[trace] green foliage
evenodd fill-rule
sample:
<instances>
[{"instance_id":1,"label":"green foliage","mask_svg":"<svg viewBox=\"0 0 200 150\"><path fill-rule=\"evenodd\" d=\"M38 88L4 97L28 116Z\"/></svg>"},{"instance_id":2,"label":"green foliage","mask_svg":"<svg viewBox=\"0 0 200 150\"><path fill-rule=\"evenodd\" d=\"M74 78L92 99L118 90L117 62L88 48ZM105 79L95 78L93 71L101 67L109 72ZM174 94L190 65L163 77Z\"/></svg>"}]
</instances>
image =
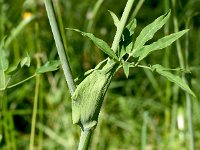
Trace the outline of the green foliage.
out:
<instances>
[{"instance_id":1,"label":"green foliage","mask_svg":"<svg viewBox=\"0 0 200 150\"><path fill-rule=\"evenodd\" d=\"M164 15L161 16L155 20L150 24L148 25L144 28L142 30L138 36L135 41L133 50L134 52L134 49L138 49L142 47L148 40L152 39L154 35L159 29L163 27L163 26L168 20L170 16L171 12L170 10L169 12Z\"/></svg>"},{"instance_id":2,"label":"green foliage","mask_svg":"<svg viewBox=\"0 0 200 150\"><path fill-rule=\"evenodd\" d=\"M174 1L178 4L172 7L172 1L154 1L150 0L144 2L137 14L135 19L131 17L130 21L126 26L121 37L115 60L121 68L116 71L104 100L98 119L98 124L93 135L90 149L102 150L129 149L190 149L190 141L191 137L188 131L188 117L186 101L187 93L195 93L196 99L190 95L192 110L192 121L194 133L195 149L200 149L199 116L200 112L199 105L200 90L199 61L199 44L200 40L199 19L199 0ZM43 65L58 59L54 41L52 36L42 0L34 1L12 1L0 0L0 37L1 41L0 60L0 149L29 149L31 121L33 109L33 103L35 95L36 83L39 79L38 107L37 111L34 148L39 150L44 149L76 149L79 139L80 132L79 127L72 124L71 109L71 98L62 71L50 72L60 68L59 63ZM101 37L107 44L111 45L116 29L113 25L111 18L106 12L111 9L115 14L111 12L116 28L126 1L104 1L98 10L93 14L96 1L84 0L69 1L61 0L54 2L60 26L68 49L66 50L74 77L78 76L76 83L79 87L94 71L101 72L108 60L113 59L109 54L105 55L97 50L98 46L85 41L82 37L72 32L65 32L64 27L78 28L82 31L90 32L97 37ZM171 8L171 18L167 19L169 12L160 19L164 25L154 33L149 40L150 32L147 39L138 39L147 24ZM185 68L175 69L169 68L178 68L180 63L177 57L177 44L170 45L179 38L184 35L178 42L182 53ZM177 116L179 108L183 109L182 118L184 129L178 128L179 121ZM134 43L137 39L138 48L134 49ZM80 89L75 95L84 95ZM180 79L183 73L186 80ZM194 90L191 92L186 83ZM41 74L35 72L42 69ZM180 92L179 86L185 91ZM28 20L27 14L32 17ZM157 52L160 48L164 51ZM134 6L138 5L136 0ZM162 23L157 22L156 26ZM190 29L188 33L185 29ZM160 68L160 64L165 67ZM99 79L95 79L91 84ZM135 11L136 7L131 10Z\"/></svg>"},{"instance_id":3,"label":"green foliage","mask_svg":"<svg viewBox=\"0 0 200 150\"><path fill-rule=\"evenodd\" d=\"M152 66L153 70L155 69L156 72L165 77L170 81L173 82L181 88L189 93L195 97L195 94L194 93L189 87L180 77L173 74L167 71L167 69L162 66L158 64Z\"/></svg>"},{"instance_id":4,"label":"green foliage","mask_svg":"<svg viewBox=\"0 0 200 150\"><path fill-rule=\"evenodd\" d=\"M60 61L58 60L54 60L46 62L43 66L37 69L36 72L37 74L41 74L46 72L50 72L53 71L58 70L58 68L60 65Z\"/></svg>"},{"instance_id":5,"label":"green foliage","mask_svg":"<svg viewBox=\"0 0 200 150\"><path fill-rule=\"evenodd\" d=\"M115 26L118 27L119 23L120 22L118 18L115 14L114 12L113 14L113 12L109 10L109 12L113 20Z\"/></svg>"},{"instance_id":6,"label":"green foliage","mask_svg":"<svg viewBox=\"0 0 200 150\"><path fill-rule=\"evenodd\" d=\"M84 36L86 36L95 43L96 46L98 47L104 52L110 56L110 57L115 59L118 60L118 57L116 55L106 42L101 39L100 39L96 37L92 34L90 33L86 33L81 31L77 29L73 29L67 28L67 29L75 31L80 33Z\"/></svg>"},{"instance_id":7,"label":"green foliage","mask_svg":"<svg viewBox=\"0 0 200 150\"><path fill-rule=\"evenodd\" d=\"M156 50L159 50L165 48L170 45L175 41L189 31L187 29L176 33L171 34L162 38L155 42L149 45L146 45L142 47L139 49L137 49L133 50L133 51L130 55L134 57L139 57L138 61L140 61L150 54L152 52Z\"/></svg>"}]
</instances>

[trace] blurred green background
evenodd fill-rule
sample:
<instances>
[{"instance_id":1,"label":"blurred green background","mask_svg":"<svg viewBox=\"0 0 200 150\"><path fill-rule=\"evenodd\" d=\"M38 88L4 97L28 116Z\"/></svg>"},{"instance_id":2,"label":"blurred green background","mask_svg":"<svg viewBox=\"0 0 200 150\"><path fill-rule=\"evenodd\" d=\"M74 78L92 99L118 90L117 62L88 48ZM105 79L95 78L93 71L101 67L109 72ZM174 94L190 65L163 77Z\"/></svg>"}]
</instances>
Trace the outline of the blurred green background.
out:
<instances>
[{"instance_id":1,"label":"blurred green background","mask_svg":"<svg viewBox=\"0 0 200 150\"><path fill-rule=\"evenodd\" d=\"M184 92L168 81L166 79L146 70L136 68L130 71L130 79L126 78L122 69L117 73L112 82L108 93L103 104L99 119L99 123L94 133L91 143L91 150L127 150L144 149L151 150L156 149L160 150L163 149L186 150L190 149L190 134L188 128L188 121L186 107L186 97ZM29 149L32 120L31 122L34 101L38 100L38 105L34 145L36 150L55 150L76 149L79 141L80 131L79 127L72 124L71 115L71 101L69 92L63 74L62 69L52 72L43 74L14 87L0 91L0 149L3 150ZM36 69L50 60L54 60L59 59L57 53L48 20L43 0L0 0L0 37L1 43L4 38L11 40L5 44L4 50L9 62L9 66L16 64L22 58L28 54L31 59L30 67L24 67L14 74L8 84L12 85L25 79L34 74ZM93 33L111 45L116 30L108 10L115 12L119 18L120 17L126 4L126 0L101 0L101 5L96 9L97 0L54 0L55 9L57 14L66 47L69 60L74 77L80 76L87 70L93 68L102 60L107 57L87 39L76 33L64 29L68 27L74 28ZM135 0L132 12L139 8L136 15L137 23L135 38L143 28L155 19L166 12L171 8L172 14L168 23L165 27L158 32L150 42L154 41L165 35L175 32L176 30L174 25L177 23L178 30L182 30L186 28L190 29L189 33L179 40L179 45L186 59L188 55L188 68L190 72L185 74L191 88L197 96L197 98L191 97L192 121L194 134L193 135L196 149L200 149L200 104L199 100L200 96L200 63L199 59L200 53L200 0L146 0L142 1ZM161 64L166 67L172 68L176 68L180 67L177 51L177 45L175 44L165 50L159 51L148 56L144 64ZM37 88L39 89L39 94L35 93ZM137 7L140 2L142 7ZM1 71L1 82L3 76ZM133 13L130 18L134 17Z\"/></svg>"}]
</instances>

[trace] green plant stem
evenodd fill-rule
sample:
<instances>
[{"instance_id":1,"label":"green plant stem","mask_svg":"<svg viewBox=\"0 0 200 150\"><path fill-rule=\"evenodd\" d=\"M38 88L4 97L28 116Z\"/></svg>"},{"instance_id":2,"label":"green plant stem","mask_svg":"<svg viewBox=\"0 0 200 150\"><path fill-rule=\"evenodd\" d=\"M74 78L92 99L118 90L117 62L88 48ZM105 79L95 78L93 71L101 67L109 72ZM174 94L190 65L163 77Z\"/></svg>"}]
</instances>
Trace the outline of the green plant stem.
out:
<instances>
[{"instance_id":1,"label":"green plant stem","mask_svg":"<svg viewBox=\"0 0 200 150\"><path fill-rule=\"evenodd\" d=\"M190 140L190 150L194 150L195 149L194 136L193 130L192 117L192 111L191 96L186 92L185 91L186 99L186 113L188 121L189 138ZM185 61L185 69L189 69L188 61L189 53L189 33L186 33L185 42L185 58L186 56ZM184 82L188 82L185 76L185 74L183 74L183 79L186 81ZM189 26L189 21L187 21L186 26L187 29Z\"/></svg>"},{"instance_id":2,"label":"green plant stem","mask_svg":"<svg viewBox=\"0 0 200 150\"><path fill-rule=\"evenodd\" d=\"M119 23L117 27L117 29L114 39L114 41L113 41L111 49L115 52L116 52L120 41L121 37L122 34L127 20L133 4L134 2L134 0L128 0L127 4L126 5L123 13Z\"/></svg>"},{"instance_id":3,"label":"green plant stem","mask_svg":"<svg viewBox=\"0 0 200 150\"><path fill-rule=\"evenodd\" d=\"M130 18L133 19L134 19L137 14L142 6L145 0L139 0L139 1L136 6L133 13Z\"/></svg>"},{"instance_id":4,"label":"green plant stem","mask_svg":"<svg viewBox=\"0 0 200 150\"><path fill-rule=\"evenodd\" d=\"M100 7L104 1L105 0L98 0L95 4L93 9L92 12L92 17L88 23L86 31L89 32L91 32L91 29L94 29L92 28L95 22L95 18L99 9L100 9Z\"/></svg>"},{"instance_id":5,"label":"green plant stem","mask_svg":"<svg viewBox=\"0 0 200 150\"><path fill-rule=\"evenodd\" d=\"M111 49L115 52L116 52L121 38L121 36L127 20L133 4L134 0L128 0L127 4L126 5L118 26L117 29L112 45ZM90 141L93 130L88 130L90 131L83 131L81 132L81 136L79 146L79 150L87 150L89 146Z\"/></svg>"},{"instance_id":6,"label":"green plant stem","mask_svg":"<svg viewBox=\"0 0 200 150\"><path fill-rule=\"evenodd\" d=\"M78 150L87 150L89 146L92 133L92 130L87 130L89 131L82 131L81 134L80 141L79 145Z\"/></svg>"},{"instance_id":7,"label":"green plant stem","mask_svg":"<svg viewBox=\"0 0 200 150\"><path fill-rule=\"evenodd\" d=\"M36 118L38 106L39 92L40 79L40 75L39 75L37 76L36 77L35 93L34 97L33 112L32 117L31 128L30 141L29 150L34 150L34 138L35 134ZM37 67L41 66L40 65L40 61L38 57L37 62Z\"/></svg>"},{"instance_id":8,"label":"green plant stem","mask_svg":"<svg viewBox=\"0 0 200 150\"><path fill-rule=\"evenodd\" d=\"M186 92L185 91L186 99L186 111L188 127L189 140L190 150L194 150L195 149L194 146L195 148L193 128L192 121L192 113L191 100L190 95ZM176 43L177 49L179 60L179 61L181 68L187 69L188 68L185 68L189 66L185 65L184 64L184 59L181 49L181 45L179 40L177 40ZM174 24L175 32L178 32L179 31L178 26L179 28L177 18L175 13L173 18ZM174 0L172 0L172 4L175 11L176 4L176 1ZM187 84L187 79L185 77L185 73L182 74L182 78ZM187 42L186 45L186 52L188 49L188 44ZM188 57L188 51L186 54L186 57ZM186 35L186 40L188 42L187 40L188 40ZM185 64L187 64L187 62L185 62Z\"/></svg>"},{"instance_id":9,"label":"green plant stem","mask_svg":"<svg viewBox=\"0 0 200 150\"><path fill-rule=\"evenodd\" d=\"M141 137L141 143L142 141L141 146L141 150L145 150L146 149L146 145L147 133L147 128L148 116L148 112L144 112L143 115L143 123Z\"/></svg>"},{"instance_id":10,"label":"green plant stem","mask_svg":"<svg viewBox=\"0 0 200 150\"><path fill-rule=\"evenodd\" d=\"M44 0L45 5L47 13L47 14L51 28L56 45L58 53L61 63L64 72L65 78L66 80L69 88L70 94L73 95L76 87L75 86L75 85L72 74L71 69L69 65L69 64L65 50L64 43L63 45L63 40L60 32L54 9L52 0Z\"/></svg>"},{"instance_id":11,"label":"green plant stem","mask_svg":"<svg viewBox=\"0 0 200 150\"><path fill-rule=\"evenodd\" d=\"M38 74L33 74L33 75L19 82L9 86L6 88L11 88L18 85L23 83L31 79L37 75ZM1 92L1 88L0 90Z\"/></svg>"}]
</instances>

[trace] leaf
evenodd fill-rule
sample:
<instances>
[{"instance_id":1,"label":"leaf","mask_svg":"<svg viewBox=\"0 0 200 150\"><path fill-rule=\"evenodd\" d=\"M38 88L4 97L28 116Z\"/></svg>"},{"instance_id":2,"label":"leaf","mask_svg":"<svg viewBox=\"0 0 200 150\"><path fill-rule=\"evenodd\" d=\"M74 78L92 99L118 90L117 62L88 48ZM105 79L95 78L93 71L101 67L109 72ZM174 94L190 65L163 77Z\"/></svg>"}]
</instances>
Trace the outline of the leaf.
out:
<instances>
[{"instance_id":1,"label":"leaf","mask_svg":"<svg viewBox=\"0 0 200 150\"><path fill-rule=\"evenodd\" d=\"M122 58L126 53L130 53L133 47L133 34L136 27L136 19L133 19L133 20L129 22L129 23L126 27L123 32L122 39L122 41L120 43L121 48L120 49L120 58Z\"/></svg>"},{"instance_id":2,"label":"leaf","mask_svg":"<svg viewBox=\"0 0 200 150\"><path fill-rule=\"evenodd\" d=\"M90 33L86 33L81 31L77 29L72 29L68 28L66 29L71 30L81 33L82 35L87 37L94 42L95 45L99 48L105 53L109 55L110 57L115 59L118 60L118 58L114 52L109 46L106 42L96 37L92 34Z\"/></svg>"},{"instance_id":3,"label":"leaf","mask_svg":"<svg viewBox=\"0 0 200 150\"><path fill-rule=\"evenodd\" d=\"M134 31L137 25L137 23L136 19L134 19L130 21L126 27L129 31L130 35L130 36L134 34Z\"/></svg>"},{"instance_id":4,"label":"leaf","mask_svg":"<svg viewBox=\"0 0 200 150\"><path fill-rule=\"evenodd\" d=\"M30 58L27 53L27 56L22 59L20 63L21 69L24 65L25 66L29 67L30 65Z\"/></svg>"},{"instance_id":5,"label":"leaf","mask_svg":"<svg viewBox=\"0 0 200 150\"><path fill-rule=\"evenodd\" d=\"M188 29L175 33L171 34L162 38L155 42L149 45L143 46L142 48L134 50L131 55L134 57L139 57L139 60L137 61L140 61L150 54L151 52L165 48L170 45L175 41L182 36L187 32L188 32Z\"/></svg>"},{"instance_id":6,"label":"leaf","mask_svg":"<svg viewBox=\"0 0 200 150\"><path fill-rule=\"evenodd\" d=\"M41 74L47 72L49 72L57 70L60 65L60 61L58 60L51 60L53 61L49 61L44 65L36 70L37 75L38 74Z\"/></svg>"},{"instance_id":7,"label":"leaf","mask_svg":"<svg viewBox=\"0 0 200 150\"><path fill-rule=\"evenodd\" d=\"M31 61L29 56L27 53L27 56L23 58L15 64L10 66L6 71L6 74L9 75L13 75L17 72L22 68L25 66L29 67L30 65L30 61Z\"/></svg>"},{"instance_id":8,"label":"leaf","mask_svg":"<svg viewBox=\"0 0 200 150\"><path fill-rule=\"evenodd\" d=\"M195 97L196 97L194 93L189 87L180 77L175 75L170 72L166 71L168 69L166 68L165 68L162 66L158 64L154 65L152 67L153 71L155 68L156 72L165 77L170 81L174 83L184 90L186 91Z\"/></svg>"},{"instance_id":9,"label":"leaf","mask_svg":"<svg viewBox=\"0 0 200 150\"><path fill-rule=\"evenodd\" d=\"M137 49L142 47L148 40L152 39L152 38L157 31L167 22L170 16L171 12L170 10L169 12L164 15L161 16L155 20L150 24L145 27L140 33L138 37L137 37L134 45L134 49Z\"/></svg>"},{"instance_id":10,"label":"leaf","mask_svg":"<svg viewBox=\"0 0 200 150\"><path fill-rule=\"evenodd\" d=\"M127 78L128 78L129 74L130 63L129 62L125 62L125 60L122 65L123 65L124 72Z\"/></svg>"},{"instance_id":11,"label":"leaf","mask_svg":"<svg viewBox=\"0 0 200 150\"><path fill-rule=\"evenodd\" d=\"M4 50L0 50L0 70L6 71L7 70L9 66L9 62L7 58L7 56Z\"/></svg>"},{"instance_id":12,"label":"leaf","mask_svg":"<svg viewBox=\"0 0 200 150\"><path fill-rule=\"evenodd\" d=\"M9 66L9 62L7 58L8 57L4 49L4 44L5 38L1 41L0 46L0 70L6 71L7 70Z\"/></svg>"},{"instance_id":13,"label":"leaf","mask_svg":"<svg viewBox=\"0 0 200 150\"><path fill-rule=\"evenodd\" d=\"M119 20L115 13L111 12L113 11L108 10L113 20L115 26L118 27L120 21Z\"/></svg>"}]
</instances>

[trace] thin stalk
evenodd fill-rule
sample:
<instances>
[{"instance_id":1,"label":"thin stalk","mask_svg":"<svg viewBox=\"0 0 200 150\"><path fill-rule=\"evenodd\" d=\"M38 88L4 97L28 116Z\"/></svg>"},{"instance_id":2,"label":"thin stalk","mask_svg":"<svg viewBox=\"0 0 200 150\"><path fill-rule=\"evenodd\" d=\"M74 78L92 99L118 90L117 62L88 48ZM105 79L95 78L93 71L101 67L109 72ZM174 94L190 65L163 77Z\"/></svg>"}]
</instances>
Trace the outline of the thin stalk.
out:
<instances>
[{"instance_id":1,"label":"thin stalk","mask_svg":"<svg viewBox=\"0 0 200 150\"><path fill-rule=\"evenodd\" d=\"M114 41L113 41L111 49L115 52L116 52L120 41L121 37L122 34L127 20L133 4L134 2L134 0L128 0L128 1L125 7L124 11L120 20L120 22L118 26L117 25L117 29L114 39Z\"/></svg>"},{"instance_id":2,"label":"thin stalk","mask_svg":"<svg viewBox=\"0 0 200 150\"><path fill-rule=\"evenodd\" d=\"M191 96L186 92L185 91L186 99L186 113L188 121L189 138L190 140L190 149L193 150L195 149L194 136L193 128L192 119L192 111ZM186 69L190 68L189 67L188 63L189 51L189 33L186 33L185 42L185 57L186 57L185 59ZM186 28L189 28L189 19L186 23ZM187 82L188 82L186 78L185 77L184 75L183 77L186 83Z\"/></svg>"},{"instance_id":3,"label":"thin stalk","mask_svg":"<svg viewBox=\"0 0 200 150\"><path fill-rule=\"evenodd\" d=\"M145 0L139 0L139 1L136 6L133 13L130 18L133 19L134 19L142 6Z\"/></svg>"},{"instance_id":4,"label":"thin stalk","mask_svg":"<svg viewBox=\"0 0 200 150\"><path fill-rule=\"evenodd\" d=\"M31 79L37 75L38 74L33 74L33 75L19 82L14 84L7 87L5 88L11 88L18 85L23 83ZM0 90L1 92L1 88Z\"/></svg>"},{"instance_id":5,"label":"thin stalk","mask_svg":"<svg viewBox=\"0 0 200 150\"><path fill-rule=\"evenodd\" d=\"M177 40L176 43L177 50L178 56L179 61L181 69L182 68L184 68L184 59L183 54L181 50L181 45L179 40ZM174 31L177 32L179 31L178 21L175 13L173 17ZM174 0L172 0L172 4L175 11L176 4L176 1Z\"/></svg>"},{"instance_id":6,"label":"thin stalk","mask_svg":"<svg viewBox=\"0 0 200 150\"><path fill-rule=\"evenodd\" d=\"M144 112L143 115L143 123L141 137L141 143L142 141L141 145L141 147L142 145L141 150L145 150L146 148L147 133L147 128L148 116L148 112Z\"/></svg>"},{"instance_id":7,"label":"thin stalk","mask_svg":"<svg viewBox=\"0 0 200 150\"><path fill-rule=\"evenodd\" d=\"M36 78L35 93L34 98L33 111L32 118L31 127L30 142L29 148L30 150L34 150L34 139L35 133L36 119L38 106L39 92L40 79L40 75L37 75ZM40 65L40 61L38 57L37 60L37 69Z\"/></svg>"},{"instance_id":8,"label":"thin stalk","mask_svg":"<svg viewBox=\"0 0 200 150\"><path fill-rule=\"evenodd\" d=\"M2 121L4 132L5 144L7 148L11 148L11 141L9 131L9 129L8 122L9 124L8 119L8 113L7 106L8 108L7 104L8 106L7 101L7 95L6 90L4 94L3 92L4 96L3 94L3 99L1 99L2 101L2 111L5 115L3 117Z\"/></svg>"},{"instance_id":9,"label":"thin stalk","mask_svg":"<svg viewBox=\"0 0 200 150\"><path fill-rule=\"evenodd\" d=\"M63 23L61 12L60 7L60 3L58 0L55 4L55 11L57 15L58 22L60 29L59 27L61 35L61 36L63 40L63 42L65 49L67 48L67 44L66 40L67 42L65 34L65 29Z\"/></svg>"},{"instance_id":10,"label":"thin stalk","mask_svg":"<svg viewBox=\"0 0 200 150\"><path fill-rule=\"evenodd\" d=\"M163 98L166 107L165 108L165 136L168 136L169 134L169 132L168 132L170 128L171 114L169 106L170 106L171 90L171 82L167 80L166 82L165 95L164 100ZM169 61L171 48L169 47L168 46L165 50L164 58L163 60L166 67L170 68L170 64ZM167 12L170 8L170 1L168 0L164 0L164 11ZM169 35L169 22L167 22L164 26L164 33L165 35Z\"/></svg>"},{"instance_id":11,"label":"thin stalk","mask_svg":"<svg viewBox=\"0 0 200 150\"><path fill-rule=\"evenodd\" d=\"M68 62L67 56L65 52L65 48L63 42L63 41L59 28L54 9L52 0L44 0L45 5L47 13L47 14L53 35L56 45L58 53L61 63L64 72L65 78L66 80L69 88L70 94L73 95L76 87L73 79L71 69L69 65L69 60Z\"/></svg>"},{"instance_id":12,"label":"thin stalk","mask_svg":"<svg viewBox=\"0 0 200 150\"><path fill-rule=\"evenodd\" d=\"M82 131L81 134L80 141L79 145L78 150L87 150L89 146L90 142L90 140L92 132L93 131L90 130L86 131Z\"/></svg>"},{"instance_id":13,"label":"thin stalk","mask_svg":"<svg viewBox=\"0 0 200 150\"><path fill-rule=\"evenodd\" d=\"M8 114L8 118L9 116L8 121L9 123L8 124L10 132L10 135L12 147L13 150L17 150L16 140L15 135L14 122L12 113L9 111Z\"/></svg>"},{"instance_id":14,"label":"thin stalk","mask_svg":"<svg viewBox=\"0 0 200 150\"><path fill-rule=\"evenodd\" d=\"M100 7L104 1L105 0L98 0L95 4L93 9L92 12L92 17L88 23L87 28L86 32L87 31L88 32L92 32L90 31L94 28L92 28L95 22L95 18L99 9L100 9Z\"/></svg>"},{"instance_id":15,"label":"thin stalk","mask_svg":"<svg viewBox=\"0 0 200 150\"><path fill-rule=\"evenodd\" d=\"M189 140L190 150L194 150L195 149L194 146L195 145L194 141L194 137L192 121L192 115L191 100L190 95L186 92L185 91L186 99L186 111L188 127ZM180 41L178 39L176 42L177 50L179 58L179 62L182 69L183 68L185 69L183 54L182 54ZM178 22L176 17L174 14L173 21L174 19L174 24L175 32L178 32L179 28L178 30ZM185 46L187 53L186 52L186 56L187 58L188 56L188 44L189 40L187 35L186 37L186 41L187 41ZM185 78L185 74L183 71L182 78L187 84L187 79ZM172 4L175 9L176 3L176 1L174 0L172 0ZM185 64L188 64L188 62L185 62ZM187 60L189 58L185 59ZM186 26L187 28L187 25Z\"/></svg>"}]
</instances>

